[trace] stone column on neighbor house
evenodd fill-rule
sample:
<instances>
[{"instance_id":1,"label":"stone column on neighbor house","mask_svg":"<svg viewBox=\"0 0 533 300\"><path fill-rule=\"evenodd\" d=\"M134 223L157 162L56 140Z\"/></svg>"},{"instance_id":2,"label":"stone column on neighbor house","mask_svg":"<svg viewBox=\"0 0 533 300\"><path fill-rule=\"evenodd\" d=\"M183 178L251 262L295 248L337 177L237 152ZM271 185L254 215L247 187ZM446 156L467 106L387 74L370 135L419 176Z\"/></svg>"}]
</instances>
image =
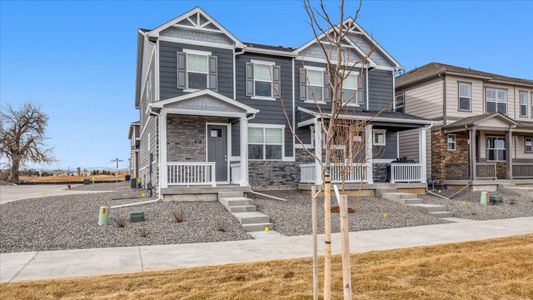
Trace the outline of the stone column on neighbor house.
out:
<instances>
[{"instance_id":1,"label":"stone column on neighbor house","mask_svg":"<svg viewBox=\"0 0 533 300\"><path fill-rule=\"evenodd\" d=\"M373 125L371 124L366 124L365 127L365 153L366 171L366 175L367 183L369 184L373 184L373 136L372 131Z\"/></svg>"},{"instance_id":2,"label":"stone column on neighbor house","mask_svg":"<svg viewBox=\"0 0 533 300\"><path fill-rule=\"evenodd\" d=\"M513 175L512 166L512 159L513 151L512 134L512 130L510 127L509 129L506 133L506 160L507 166L506 164L507 174L506 178L508 179L512 179L513 178L512 173Z\"/></svg>"},{"instance_id":3,"label":"stone column on neighbor house","mask_svg":"<svg viewBox=\"0 0 533 300\"><path fill-rule=\"evenodd\" d=\"M323 182L322 177L322 168L321 164L322 160L322 144L323 146L322 137L322 129L321 122L317 120L315 120L314 125L315 131L314 129L315 140L314 144L315 152L315 184L318 185L322 185Z\"/></svg>"},{"instance_id":4,"label":"stone column on neighbor house","mask_svg":"<svg viewBox=\"0 0 533 300\"><path fill-rule=\"evenodd\" d=\"M167 155L167 114L165 110L162 110L159 116L159 141L160 145L159 146L159 173L160 171L159 178L159 188L168 188L168 178Z\"/></svg>"},{"instance_id":5,"label":"stone column on neighbor house","mask_svg":"<svg viewBox=\"0 0 533 300\"><path fill-rule=\"evenodd\" d=\"M470 176L471 180L476 180L477 174L476 153L477 146L476 143L476 128L472 127L469 132L469 156L470 172L471 172Z\"/></svg>"},{"instance_id":6,"label":"stone column on neighbor house","mask_svg":"<svg viewBox=\"0 0 533 300\"><path fill-rule=\"evenodd\" d=\"M242 116L244 117L240 117L240 186L249 186L248 163L248 120L246 116Z\"/></svg>"},{"instance_id":7,"label":"stone column on neighbor house","mask_svg":"<svg viewBox=\"0 0 533 300\"><path fill-rule=\"evenodd\" d=\"M421 166L420 177L421 182L423 183L427 181L426 167L427 161L426 154L427 156L426 149L426 127L421 127L419 130L419 162Z\"/></svg>"}]
</instances>

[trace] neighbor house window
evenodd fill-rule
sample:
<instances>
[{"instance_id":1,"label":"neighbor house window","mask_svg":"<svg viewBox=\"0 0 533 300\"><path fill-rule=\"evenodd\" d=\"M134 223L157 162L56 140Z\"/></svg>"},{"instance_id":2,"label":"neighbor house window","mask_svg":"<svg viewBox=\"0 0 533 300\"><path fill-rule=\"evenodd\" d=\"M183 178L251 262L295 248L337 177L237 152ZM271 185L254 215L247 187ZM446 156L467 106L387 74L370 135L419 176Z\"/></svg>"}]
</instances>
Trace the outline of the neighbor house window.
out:
<instances>
[{"instance_id":1,"label":"neighbor house window","mask_svg":"<svg viewBox=\"0 0 533 300\"><path fill-rule=\"evenodd\" d=\"M455 151L456 149L456 135L454 134L448 134L447 137L447 149L451 151Z\"/></svg>"},{"instance_id":2,"label":"neighbor house window","mask_svg":"<svg viewBox=\"0 0 533 300\"><path fill-rule=\"evenodd\" d=\"M459 110L462 111L471 111L471 103L472 91L472 87L471 83L459 82L458 86L459 104Z\"/></svg>"},{"instance_id":3,"label":"neighbor house window","mask_svg":"<svg viewBox=\"0 0 533 300\"><path fill-rule=\"evenodd\" d=\"M208 87L209 69L209 53L205 53L193 51L185 51L187 56L186 62L187 78L187 89L194 90L206 89Z\"/></svg>"},{"instance_id":4,"label":"neighbor house window","mask_svg":"<svg viewBox=\"0 0 533 300\"><path fill-rule=\"evenodd\" d=\"M358 75L356 72L352 72L343 80L342 95L342 102L346 104L358 104L357 94L358 84Z\"/></svg>"},{"instance_id":5,"label":"neighbor house window","mask_svg":"<svg viewBox=\"0 0 533 300\"><path fill-rule=\"evenodd\" d=\"M386 144L386 130L382 129L375 129L377 130L373 130L373 145L376 146L385 146Z\"/></svg>"},{"instance_id":6,"label":"neighbor house window","mask_svg":"<svg viewBox=\"0 0 533 300\"><path fill-rule=\"evenodd\" d=\"M528 92L524 91L520 91L519 93L520 105L520 117L526 117L527 119L528 113ZM533 114L533 111L532 112Z\"/></svg>"},{"instance_id":7,"label":"neighbor house window","mask_svg":"<svg viewBox=\"0 0 533 300\"><path fill-rule=\"evenodd\" d=\"M504 89L488 88L486 90L486 110L488 113L495 112L499 112L503 114L507 114L507 90Z\"/></svg>"},{"instance_id":8,"label":"neighbor house window","mask_svg":"<svg viewBox=\"0 0 533 300\"><path fill-rule=\"evenodd\" d=\"M254 63L253 67L254 79L254 96L258 97L273 98L273 72L272 67L274 66L270 64Z\"/></svg>"},{"instance_id":9,"label":"neighbor house window","mask_svg":"<svg viewBox=\"0 0 533 300\"><path fill-rule=\"evenodd\" d=\"M487 160L492 161L505 161L506 159L506 142L504 137L487 137L487 143L486 147L487 151Z\"/></svg>"},{"instance_id":10,"label":"neighbor house window","mask_svg":"<svg viewBox=\"0 0 533 300\"><path fill-rule=\"evenodd\" d=\"M280 160L283 156L283 135L284 137L283 128L259 127L248 127L248 158L252 160Z\"/></svg>"},{"instance_id":11,"label":"neighbor house window","mask_svg":"<svg viewBox=\"0 0 533 300\"><path fill-rule=\"evenodd\" d=\"M324 101L324 70L316 69L306 68L307 84L307 100L322 102Z\"/></svg>"},{"instance_id":12,"label":"neighbor house window","mask_svg":"<svg viewBox=\"0 0 533 300\"><path fill-rule=\"evenodd\" d=\"M405 94L397 94L395 100L395 110L396 112L400 112L404 113L405 111Z\"/></svg>"},{"instance_id":13,"label":"neighbor house window","mask_svg":"<svg viewBox=\"0 0 533 300\"><path fill-rule=\"evenodd\" d=\"M524 152L527 153L533 153L533 138L531 137L525 137L524 140Z\"/></svg>"}]
</instances>

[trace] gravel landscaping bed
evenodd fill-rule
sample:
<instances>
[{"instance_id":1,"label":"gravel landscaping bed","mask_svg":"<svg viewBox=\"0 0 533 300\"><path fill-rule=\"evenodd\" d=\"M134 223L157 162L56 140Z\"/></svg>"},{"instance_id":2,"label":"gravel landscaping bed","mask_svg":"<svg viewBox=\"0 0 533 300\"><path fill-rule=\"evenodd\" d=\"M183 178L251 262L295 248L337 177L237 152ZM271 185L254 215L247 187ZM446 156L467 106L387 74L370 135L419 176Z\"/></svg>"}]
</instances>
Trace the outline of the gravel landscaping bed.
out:
<instances>
[{"instance_id":1,"label":"gravel landscaping bed","mask_svg":"<svg viewBox=\"0 0 533 300\"><path fill-rule=\"evenodd\" d=\"M361 200L356 202L355 197L349 197L349 207L355 209L355 213L349 215L350 231L370 230L414 226L444 223L448 222L430 215L419 209L410 207L384 199L376 197L361 198ZM274 229L285 235L293 236L296 235L304 235L312 233L311 215L311 198L310 193L304 193L297 191L282 191L278 192L267 192L269 194L289 200L286 202L257 197L255 203L260 211L269 216L274 224ZM324 232L323 219L323 202L321 197L318 202L318 229L320 234ZM339 219L339 214L332 212L332 232L339 232L340 228ZM333 197L332 199L332 206L337 204Z\"/></svg>"},{"instance_id":2,"label":"gravel landscaping bed","mask_svg":"<svg viewBox=\"0 0 533 300\"><path fill-rule=\"evenodd\" d=\"M111 209L110 214L110 225L101 226L97 225L99 206L109 206L146 200L139 198L140 191L127 191L104 193L82 194L22 200L0 205L0 252L13 252L86 248L114 247L161 244L193 243L250 239L235 218L218 202L159 202L141 206ZM117 220L128 217L130 211L144 211L147 221L139 223L126 222L125 228L119 228ZM177 223L172 214L180 210L184 218L183 222ZM143 230L149 232L145 238L140 235Z\"/></svg>"},{"instance_id":3,"label":"gravel landscaping bed","mask_svg":"<svg viewBox=\"0 0 533 300\"><path fill-rule=\"evenodd\" d=\"M450 211L454 214L454 217L476 220L483 220L498 219L533 216L533 199L521 196L515 193L509 192L489 192L490 195L502 196L504 203L496 205L484 205L480 204L480 200L481 192L464 192L457 195L451 200L443 199L429 194L422 197L426 203L437 204L445 206Z\"/></svg>"}]
</instances>

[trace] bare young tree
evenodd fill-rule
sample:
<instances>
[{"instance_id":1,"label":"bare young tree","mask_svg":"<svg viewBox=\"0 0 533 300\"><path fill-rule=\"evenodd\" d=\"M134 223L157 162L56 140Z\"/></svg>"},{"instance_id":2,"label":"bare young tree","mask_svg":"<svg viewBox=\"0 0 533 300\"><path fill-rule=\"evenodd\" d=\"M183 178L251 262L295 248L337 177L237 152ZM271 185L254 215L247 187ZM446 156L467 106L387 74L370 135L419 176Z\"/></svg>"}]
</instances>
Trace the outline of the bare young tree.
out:
<instances>
[{"instance_id":1,"label":"bare young tree","mask_svg":"<svg viewBox=\"0 0 533 300\"><path fill-rule=\"evenodd\" d=\"M8 181L12 183L19 183L19 170L24 164L29 162L38 163L50 163L54 161L52 154L52 148L48 148L45 144L46 137L45 132L49 117L38 106L29 102L24 104L17 109L10 105L1 108L0 113L0 157L6 157L8 161L9 171Z\"/></svg>"}]
</instances>

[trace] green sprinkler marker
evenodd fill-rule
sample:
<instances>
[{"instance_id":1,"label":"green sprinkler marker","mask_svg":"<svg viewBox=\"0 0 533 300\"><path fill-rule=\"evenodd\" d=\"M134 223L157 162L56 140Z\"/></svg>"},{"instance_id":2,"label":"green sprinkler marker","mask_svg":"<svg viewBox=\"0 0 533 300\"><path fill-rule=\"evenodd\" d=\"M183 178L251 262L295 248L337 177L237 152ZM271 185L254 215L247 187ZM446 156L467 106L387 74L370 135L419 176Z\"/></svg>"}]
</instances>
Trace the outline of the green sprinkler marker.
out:
<instances>
[{"instance_id":1,"label":"green sprinkler marker","mask_svg":"<svg viewBox=\"0 0 533 300\"><path fill-rule=\"evenodd\" d=\"M486 206L488 202L488 192L481 192L480 203L481 204Z\"/></svg>"},{"instance_id":2,"label":"green sprinkler marker","mask_svg":"<svg viewBox=\"0 0 533 300\"><path fill-rule=\"evenodd\" d=\"M102 225L108 225L109 221L109 207L105 206L101 206L103 207L100 207L98 224L101 226Z\"/></svg>"}]
</instances>

